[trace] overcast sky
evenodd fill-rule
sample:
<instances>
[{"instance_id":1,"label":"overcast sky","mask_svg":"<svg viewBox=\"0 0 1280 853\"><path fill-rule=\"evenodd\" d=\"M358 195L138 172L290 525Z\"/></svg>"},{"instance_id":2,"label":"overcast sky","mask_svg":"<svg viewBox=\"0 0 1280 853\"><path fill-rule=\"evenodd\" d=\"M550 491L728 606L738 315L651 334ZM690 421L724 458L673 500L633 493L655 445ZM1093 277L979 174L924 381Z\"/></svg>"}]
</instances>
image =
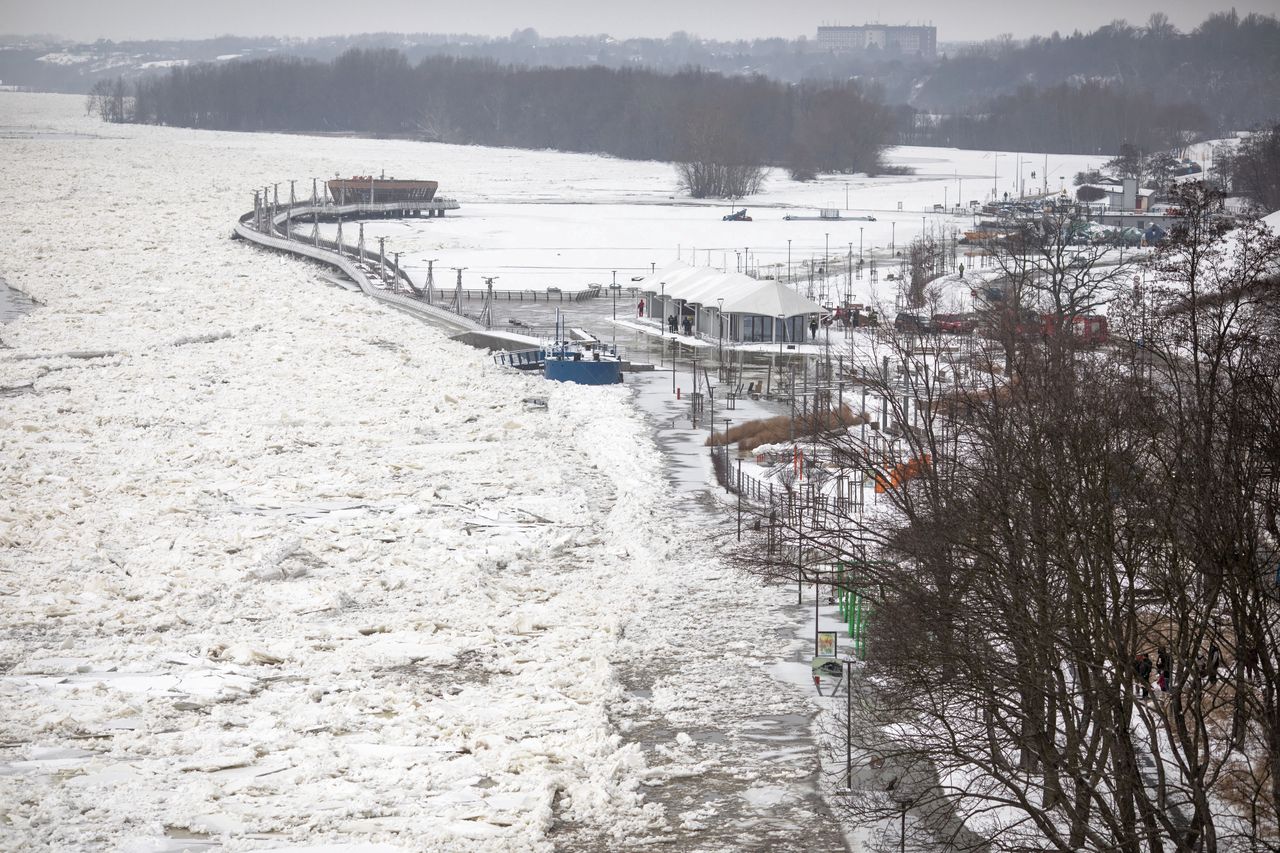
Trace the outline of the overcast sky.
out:
<instances>
[{"instance_id":1,"label":"overcast sky","mask_svg":"<svg viewBox=\"0 0 1280 853\"><path fill-rule=\"evenodd\" d=\"M606 33L617 37L664 36L678 30L714 39L813 36L819 24L931 23L937 26L939 41L976 40L1011 32L1015 37L1093 29L1120 16L1135 25L1144 23L1151 11L1161 8L1180 29L1190 30L1210 13L1235 7L1243 16L1252 10L1272 14L1280 10L1280 0L1211 1L1167 0L1160 5L1120 4L1110 0L1070 0L1050 3L1039 0L986 0L971 4L947 0L907 0L858 2L829 0L585 0L374 0L365 4L345 0L0 0L0 33L50 33L85 41L100 39L203 38L222 34L295 36L299 37L381 31L485 34L504 36L519 28L532 27L545 36Z\"/></svg>"}]
</instances>

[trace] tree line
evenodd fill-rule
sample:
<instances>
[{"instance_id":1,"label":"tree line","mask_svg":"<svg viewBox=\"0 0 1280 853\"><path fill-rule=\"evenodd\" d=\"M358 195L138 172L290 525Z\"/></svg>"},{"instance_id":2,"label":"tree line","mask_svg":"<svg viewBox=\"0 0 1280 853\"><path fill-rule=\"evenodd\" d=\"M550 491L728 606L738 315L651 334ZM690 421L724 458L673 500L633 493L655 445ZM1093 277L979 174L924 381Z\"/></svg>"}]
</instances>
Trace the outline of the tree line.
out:
<instances>
[{"instance_id":1,"label":"tree line","mask_svg":"<svg viewBox=\"0 0 1280 853\"><path fill-rule=\"evenodd\" d=\"M1090 33L1037 37L1020 44L1007 37L970 48L957 55L942 58L921 83L911 103L915 109L934 114L964 113L976 116L986 112L995 97L1015 95L1030 80L1042 91L1065 85L1097 84L1165 106L1194 105L1202 113L1208 132L1219 135L1265 123L1280 114L1280 21L1271 15L1252 14L1242 17L1233 10L1212 14L1190 33L1180 33L1162 12L1153 13L1145 25L1135 26L1119 19Z\"/></svg>"},{"instance_id":2,"label":"tree line","mask_svg":"<svg viewBox=\"0 0 1280 853\"><path fill-rule=\"evenodd\" d=\"M1280 842L1280 389L1280 239L1255 222L1228 234L1218 192L1200 184L1178 188L1174 200L1186 216L1167 242L1142 260L1071 243L1068 214L1055 214L987 246L995 275L985 279L987 341L969 346L908 332L884 331L859 381L885 400L889 429L839 428L818 439L819 455L885 482L875 511L862 514L852 504L797 501L761 518L762 535L741 550L742 565L772 580L840 585L870 603L866 658L843 731L853 731L863 774L843 800L858 818L892 819L908 808L927 848L1003 851L1275 850ZM1073 319L1110 304L1111 345L1075 333ZM895 461L913 459L909 480L887 473ZM945 295L927 296L945 311Z\"/></svg>"},{"instance_id":3,"label":"tree line","mask_svg":"<svg viewBox=\"0 0 1280 853\"><path fill-rule=\"evenodd\" d=\"M109 120L235 131L338 131L411 137L430 141L594 153L717 167L681 172L694 196L742 196L765 166L794 167L798 174L876 172L892 119L876 96L852 81L789 85L759 77L729 77L694 69L673 74L603 68L524 68L483 61L430 56L413 66L400 51L389 49L351 49L329 63L283 57L173 68L166 74L134 81L125 98L123 81L101 81L90 95L89 107Z\"/></svg>"},{"instance_id":4,"label":"tree line","mask_svg":"<svg viewBox=\"0 0 1280 853\"><path fill-rule=\"evenodd\" d=\"M1089 81L1081 83L1065 83L1041 89L1025 84L1012 93L996 96L972 113L955 113L930 119L907 115L910 126L900 129L899 140L909 143L967 148L1086 154L1112 153L1128 142L1146 150L1178 149L1209 132L1214 125L1201 107L1189 101L1169 102L1146 92L1129 92L1108 83Z\"/></svg>"}]
</instances>

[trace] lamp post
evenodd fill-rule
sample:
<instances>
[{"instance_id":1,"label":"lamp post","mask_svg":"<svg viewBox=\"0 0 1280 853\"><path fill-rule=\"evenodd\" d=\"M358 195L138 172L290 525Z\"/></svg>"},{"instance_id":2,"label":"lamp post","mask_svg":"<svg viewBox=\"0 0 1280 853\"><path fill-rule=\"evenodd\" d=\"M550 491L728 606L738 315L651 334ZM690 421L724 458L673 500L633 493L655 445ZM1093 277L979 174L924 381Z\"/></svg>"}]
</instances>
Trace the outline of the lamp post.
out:
<instances>
[{"instance_id":1,"label":"lamp post","mask_svg":"<svg viewBox=\"0 0 1280 853\"><path fill-rule=\"evenodd\" d=\"M861 261L863 258L863 232L864 228L860 226L859 229L859 260Z\"/></svg>"},{"instance_id":2,"label":"lamp post","mask_svg":"<svg viewBox=\"0 0 1280 853\"><path fill-rule=\"evenodd\" d=\"M787 243L788 248L787 251L787 274L788 284L791 280L791 246L792 240L788 238Z\"/></svg>"},{"instance_id":3,"label":"lamp post","mask_svg":"<svg viewBox=\"0 0 1280 853\"><path fill-rule=\"evenodd\" d=\"M782 346L785 338L785 333L786 329L785 324L785 314L778 314L778 332L779 354L782 354L783 350Z\"/></svg>"},{"instance_id":4,"label":"lamp post","mask_svg":"<svg viewBox=\"0 0 1280 853\"><path fill-rule=\"evenodd\" d=\"M719 358L721 370L721 375L723 375L723 345L724 329L723 308L724 298L718 298L718 313L719 335Z\"/></svg>"},{"instance_id":5,"label":"lamp post","mask_svg":"<svg viewBox=\"0 0 1280 853\"><path fill-rule=\"evenodd\" d=\"M724 417L725 427L723 449L724 471L725 484L727 488L731 480L731 473L729 463L728 451L729 439L729 430L732 419Z\"/></svg>"}]
</instances>

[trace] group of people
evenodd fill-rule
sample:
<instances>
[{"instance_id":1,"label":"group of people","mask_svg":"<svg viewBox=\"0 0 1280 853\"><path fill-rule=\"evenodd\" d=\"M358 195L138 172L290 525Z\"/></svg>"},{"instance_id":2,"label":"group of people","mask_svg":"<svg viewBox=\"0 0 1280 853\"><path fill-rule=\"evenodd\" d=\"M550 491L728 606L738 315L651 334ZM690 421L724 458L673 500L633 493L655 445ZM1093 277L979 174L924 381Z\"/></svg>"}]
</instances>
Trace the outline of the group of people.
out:
<instances>
[{"instance_id":1,"label":"group of people","mask_svg":"<svg viewBox=\"0 0 1280 853\"><path fill-rule=\"evenodd\" d=\"M1156 674L1156 685L1161 693L1169 692L1172 682L1171 660L1163 645L1157 649L1154 663L1148 653L1144 652L1136 656L1133 665L1134 671L1143 698L1150 698L1151 675ZM1196 670L1199 676L1211 686L1217 683L1219 670L1222 665L1222 657L1220 648L1216 642L1211 642L1207 654L1197 657Z\"/></svg>"},{"instance_id":2,"label":"group of people","mask_svg":"<svg viewBox=\"0 0 1280 853\"><path fill-rule=\"evenodd\" d=\"M1150 655L1144 652L1135 657L1134 668L1143 698L1150 698L1150 687L1153 670L1158 673L1157 686L1161 693L1168 692L1171 681L1171 661L1163 646L1158 648L1156 660L1153 665Z\"/></svg>"},{"instance_id":3,"label":"group of people","mask_svg":"<svg viewBox=\"0 0 1280 853\"><path fill-rule=\"evenodd\" d=\"M692 330L693 322L692 317L686 316L679 320L673 315L668 315L667 320L667 326L669 331L673 334L677 333L678 328L682 328L683 334L687 336L692 335Z\"/></svg>"}]
</instances>

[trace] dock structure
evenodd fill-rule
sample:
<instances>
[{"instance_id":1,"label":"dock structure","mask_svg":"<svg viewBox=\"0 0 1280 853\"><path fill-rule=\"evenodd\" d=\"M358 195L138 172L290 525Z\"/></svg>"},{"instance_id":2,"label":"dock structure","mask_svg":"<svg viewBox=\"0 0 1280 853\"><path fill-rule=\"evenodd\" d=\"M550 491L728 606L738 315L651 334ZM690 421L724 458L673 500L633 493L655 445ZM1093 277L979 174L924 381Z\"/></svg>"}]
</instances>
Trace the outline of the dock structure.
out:
<instances>
[{"instance_id":1,"label":"dock structure","mask_svg":"<svg viewBox=\"0 0 1280 853\"><path fill-rule=\"evenodd\" d=\"M357 223L359 238L353 246L344 240L341 223L348 219L384 218L426 215L430 217L443 216L445 211L460 208L456 200L434 197L435 182L397 182L432 184L430 192L408 193L385 200L377 200L375 187L367 200L357 193L355 201L339 200L343 203L320 197L314 182L311 200L296 200L291 181L289 201L281 204L277 193L264 188L254 192L254 209L240 216L234 227L232 238L247 240L261 246L309 258L336 268L353 281L365 295L400 309L408 311L454 335L476 332L484 328L480 322L435 301L433 287L418 288L400 266L397 257L388 258L379 240L378 252L365 245L363 223ZM338 239L332 241L320 238L319 221L338 221ZM310 235L296 232L295 223L311 225Z\"/></svg>"}]
</instances>

